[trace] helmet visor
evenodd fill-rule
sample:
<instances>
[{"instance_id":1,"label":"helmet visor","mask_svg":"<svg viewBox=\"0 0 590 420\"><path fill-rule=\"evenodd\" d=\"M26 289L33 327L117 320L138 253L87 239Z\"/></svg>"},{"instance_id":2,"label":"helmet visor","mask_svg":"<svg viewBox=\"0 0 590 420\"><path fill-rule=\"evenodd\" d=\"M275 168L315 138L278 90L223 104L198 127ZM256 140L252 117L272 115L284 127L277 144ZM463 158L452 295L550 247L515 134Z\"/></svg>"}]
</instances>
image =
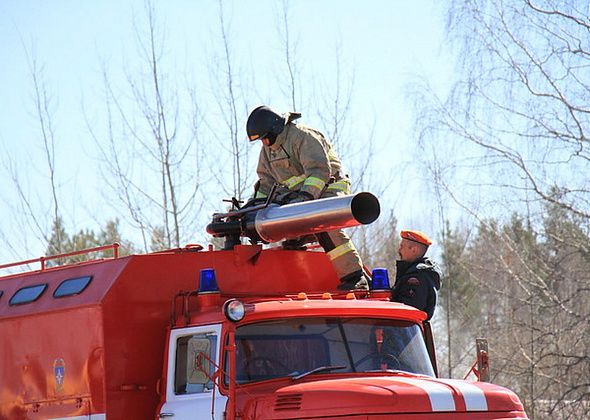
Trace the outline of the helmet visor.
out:
<instances>
[{"instance_id":1,"label":"helmet visor","mask_svg":"<svg viewBox=\"0 0 590 420\"><path fill-rule=\"evenodd\" d=\"M267 132L263 134L253 134L248 136L250 142L251 141L261 140L267 137L269 133Z\"/></svg>"}]
</instances>

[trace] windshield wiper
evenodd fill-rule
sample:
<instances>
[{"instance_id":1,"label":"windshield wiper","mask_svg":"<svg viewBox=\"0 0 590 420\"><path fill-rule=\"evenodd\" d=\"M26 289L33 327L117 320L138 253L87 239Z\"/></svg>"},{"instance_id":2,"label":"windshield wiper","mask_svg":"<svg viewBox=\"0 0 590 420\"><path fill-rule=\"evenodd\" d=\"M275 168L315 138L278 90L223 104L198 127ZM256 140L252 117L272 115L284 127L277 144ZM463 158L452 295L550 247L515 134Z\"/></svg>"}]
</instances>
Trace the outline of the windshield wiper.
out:
<instances>
[{"instance_id":1,"label":"windshield wiper","mask_svg":"<svg viewBox=\"0 0 590 420\"><path fill-rule=\"evenodd\" d=\"M405 375L416 376L427 376L427 375L415 373L408 371L397 369L374 369L370 370L366 370L362 372L369 373L376 373L383 372L388 373Z\"/></svg>"},{"instance_id":2,"label":"windshield wiper","mask_svg":"<svg viewBox=\"0 0 590 420\"><path fill-rule=\"evenodd\" d=\"M333 370L344 369L348 366L340 365L336 365L332 366L328 365L327 366L323 366L317 367L309 371L293 376L292 377L293 380L297 380L302 378L308 375L317 373L322 372L330 371Z\"/></svg>"}]
</instances>

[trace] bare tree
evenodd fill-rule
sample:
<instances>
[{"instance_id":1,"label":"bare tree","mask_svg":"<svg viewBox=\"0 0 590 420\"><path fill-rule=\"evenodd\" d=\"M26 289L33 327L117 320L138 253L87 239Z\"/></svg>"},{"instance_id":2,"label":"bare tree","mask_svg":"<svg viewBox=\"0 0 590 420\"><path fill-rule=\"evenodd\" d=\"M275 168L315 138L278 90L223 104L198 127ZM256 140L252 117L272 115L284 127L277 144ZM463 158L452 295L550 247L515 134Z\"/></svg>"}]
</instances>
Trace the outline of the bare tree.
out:
<instances>
[{"instance_id":1,"label":"bare tree","mask_svg":"<svg viewBox=\"0 0 590 420\"><path fill-rule=\"evenodd\" d=\"M285 68L288 82L285 88L284 83L283 71L279 72L280 76L277 81L279 86L283 92L289 99L293 111L298 111L298 102L297 98L302 98L304 93L299 83L299 69L297 55L297 37L294 41L290 24L291 19L289 5L289 0L283 0L281 4L280 16L277 20L277 31L281 43L284 59L283 64Z\"/></svg>"},{"instance_id":2,"label":"bare tree","mask_svg":"<svg viewBox=\"0 0 590 420\"><path fill-rule=\"evenodd\" d=\"M212 74L213 85L219 87L216 91L215 99L223 130L219 126L209 127L219 146L231 160L231 186L227 186L227 173L218 153L211 154L213 158L209 163L211 170L217 181L217 186L222 188L226 196L236 197L239 201L248 194L253 184L253 177L248 168L250 157L250 148L243 133L243 127L239 124L243 119L246 112L246 105L242 94L241 83L246 77L239 71L233 48L233 35L231 31L231 12L229 19L223 2L218 0L219 31L220 47L221 54L215 56L210 69ZM217 124L218 119L212 118L213 123Z\"/></svg>"},{"instance_id":3,"label":"bare tree","mask_svg":"<svg viewBox=\"0 0 590 420\"><path fill-rule=\"evenodd\" d=\"M327 130L327 134L337 148L346 154L350 148L352 155L361 146L357 143L356 147L351 147L354 145L350 140L350 136L346 136L348 129L347 125L351 122L351 104L353 97L355 76L353 67L350 74L347 74L343 61L341 40L338 40L334 52L335 68L328 81L323 83L323 88L320 89L320 97L324 99L317 105L321 108L318 111L320 118ZM364 148L368 142L372 147L373 141L366 142L362 142Z\"/></svg>"},{"instance_id":4,"label":"bare tree","mask_svg":"<svg viewBox=\"0 0 590 420\"><path fill-rule=\"evenodd\" d=\"M47 165L51 196L53 220L58 220L60 211L57 194L56 166L55 159L55 133L52 121L50 109L50 98L44 84L40 81L41 73L38 71L36 59L34 57L29 63L31 75L33 81L35 102L44 153Z\"/></svg>"},{"instance_id":5,"label":"bare tree","mask_svg":"<svg viewBox=\"0 0 590 420\"><path fill-rule=\"evenodd\" d=\"M531 2L525 1L457 2L451 8L449 28L452 34L463 40L461 55L465 58L464 78L457 83L450 99L446 103L433 105L431 124L425 124L424 136L432 136L435 128L440 133L462 141L468 152L480 153L495 177L505 174L501 183L495 183L499 189L510 189L512 194L523 201L534 199L552 202L586 218L590 218L588 165L590 156L588 139L590 80L587 70L590 50L588 42L587 5L583 2L570 2L566 5L553 1ZM475 164L481 169L482 161L478 159Z\"/></svg>"},{"instance_id":6,"label":"bare tree","mask_svg":"<svg viewBox=\"0 0 590 420\"><path fill-rule=\"evenodd\" d=\"M447 100L440 100L427 88L419 99L423 111L419 120L421 146L428 151L434 180L445 194L478 224L479 234L468 243L461 261L455 258L482 295L482 313L474 314L471 322L492 334L498 362L495 380L518 389L531 417L569 418L588 412L588 381L576 372L590 369L586 339L590 310L580 299L589 299L590 282L586 274L590 215L590 155L588 131L590 127L590 72L589 4L583 1L525 0L458 1L449 4L448 33L452 40L458 40L458 54L463 60L458 80Z\"/></svg>"},{"instance_id":7,"label":"bare tree","mask_svg":"<svg viewBox=\"0 0 590 420\"><path fill-rule=\"evenodd\" d=\"M200 147L198 135L199 109L181 110L182 98L187 98L195 105L195 90L188 88L183 93L165 68L165 41L159 29L153 5L147 1L145 9L147 20L145 33L136 26L137 48L144 67L133 74L127 69L127 96L120 95L104 69L105 93L108 128L105 141L89 121L87 125L91 134L100 150L106 174L105 181L127 212L130 220L141 233L144 249L178 246L193 234L200 204L197 199L200 187L198 151ZM187 130L180 124L186 121Z\"/></svg>"},{"instance_id":8,"label":"bare tree","mask_svg":"<svg viewBox=\"0 0 590 420\"><path fill-rule=\"evenodd\" d=\"M3 155L7 158L2 164L9 174L17 199L12 201L10 205L14 207L14 218L11 225L16 228L11 240L2 232L6 245L16 257L30 256L26 239L31 235L45 250L45 255L50 256L76 251L105 244L105 239L122 244L121 253L132 252L132 243L122 240L118 230L118 221L111 221L96 235L90 229L80 229L78 234L68 235L63 214L62 199L63 193L58 169L60 158L58 136L53 122L56 108L56 101L49 89L44 66L40 66L36 55L23 48L27 55L27 61L32 83L32 102L34 106L33 116L36 120L39 134L30 146L39 144L44 163L40 168L30 163L39 161L38 157L28 156L25 160L14 157L7 151ZM81 261L80 257L50 260L46 263L50 266L75 261ZM44 182L35 181L31 188L32 179L28 177L33 172L39 172ZM34 153L35 146L26 152Z\"/></svg>"},{"instance_id":9,"label":"bare tree","mask_svg":"<svg viewBox=\"0 0 590 420\"><path fill-rule=\"evenodd\" d=\"M18 226L14 233L1 233L5 239L5 247L10 250L16 257L27 251L26 239L29 234L46 248L52 238L57 252L63 252L66 238L60 236L61 230L56 231L57 236L52 233L52 227L57 223L61 223L61 205L56 156L57 138L53 119L56 106L56 100L50 92L46 78L44 67L40 65L37 56L27 48L22 46L27 58L28 68L32 84L33 117L36 121L38 133L32 146L40 146L44 164L40 168L31 163L39 160L31 157L23 161L14 157L8 150L4 150L3 167L10 177L17 199L6 204L13 208L14 217L11 226ZM46 182L42 183L37 182L31 187L31 168L42 173ZM28 154L34 152L35 147L23 151ZM17 250L15 246L25 247ZM8 241L8 237L14 238Z\"/></svg>"}]
</instances>

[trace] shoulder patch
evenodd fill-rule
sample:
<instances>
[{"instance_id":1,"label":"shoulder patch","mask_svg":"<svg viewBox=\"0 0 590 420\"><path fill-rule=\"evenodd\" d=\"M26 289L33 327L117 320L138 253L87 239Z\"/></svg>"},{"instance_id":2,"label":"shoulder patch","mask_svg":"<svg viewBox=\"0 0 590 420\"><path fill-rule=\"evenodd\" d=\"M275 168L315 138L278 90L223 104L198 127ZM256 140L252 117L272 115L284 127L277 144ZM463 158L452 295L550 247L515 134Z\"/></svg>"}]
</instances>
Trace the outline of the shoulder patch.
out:
<instances>
[{"instance_id":1,"label":"shoulder patch","mask_svg":"<svg viewBox=\"0 0 590 420\"><path fill-rule=\"evenodd\" d=\"M415 277L412 277L407 280L407 284L411 286L416 286L420 284L420 280L419 279Z\"/></svg>"}]
</instances>

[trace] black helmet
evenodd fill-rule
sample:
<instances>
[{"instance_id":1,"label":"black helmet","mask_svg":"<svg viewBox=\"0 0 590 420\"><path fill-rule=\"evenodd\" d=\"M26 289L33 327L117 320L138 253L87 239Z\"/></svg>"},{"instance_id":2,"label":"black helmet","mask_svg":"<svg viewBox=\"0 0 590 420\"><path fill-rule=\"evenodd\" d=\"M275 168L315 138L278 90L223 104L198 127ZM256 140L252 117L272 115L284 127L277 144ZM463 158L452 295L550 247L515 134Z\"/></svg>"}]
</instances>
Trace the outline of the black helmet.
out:
<instances>
[{"instance_id":1,"label":"black helmet","mask_svg":"<svg viewBox=\"0 0 590 420\"><path fill-rule=\"evenodd\" d=\"M266 137L270 137L274 140L283 130L285 125L285 118L267 106L259 106L252 111L249 116L247 122L247 134L250 141L261 139Z\"/></svg>"}]
</instances>

